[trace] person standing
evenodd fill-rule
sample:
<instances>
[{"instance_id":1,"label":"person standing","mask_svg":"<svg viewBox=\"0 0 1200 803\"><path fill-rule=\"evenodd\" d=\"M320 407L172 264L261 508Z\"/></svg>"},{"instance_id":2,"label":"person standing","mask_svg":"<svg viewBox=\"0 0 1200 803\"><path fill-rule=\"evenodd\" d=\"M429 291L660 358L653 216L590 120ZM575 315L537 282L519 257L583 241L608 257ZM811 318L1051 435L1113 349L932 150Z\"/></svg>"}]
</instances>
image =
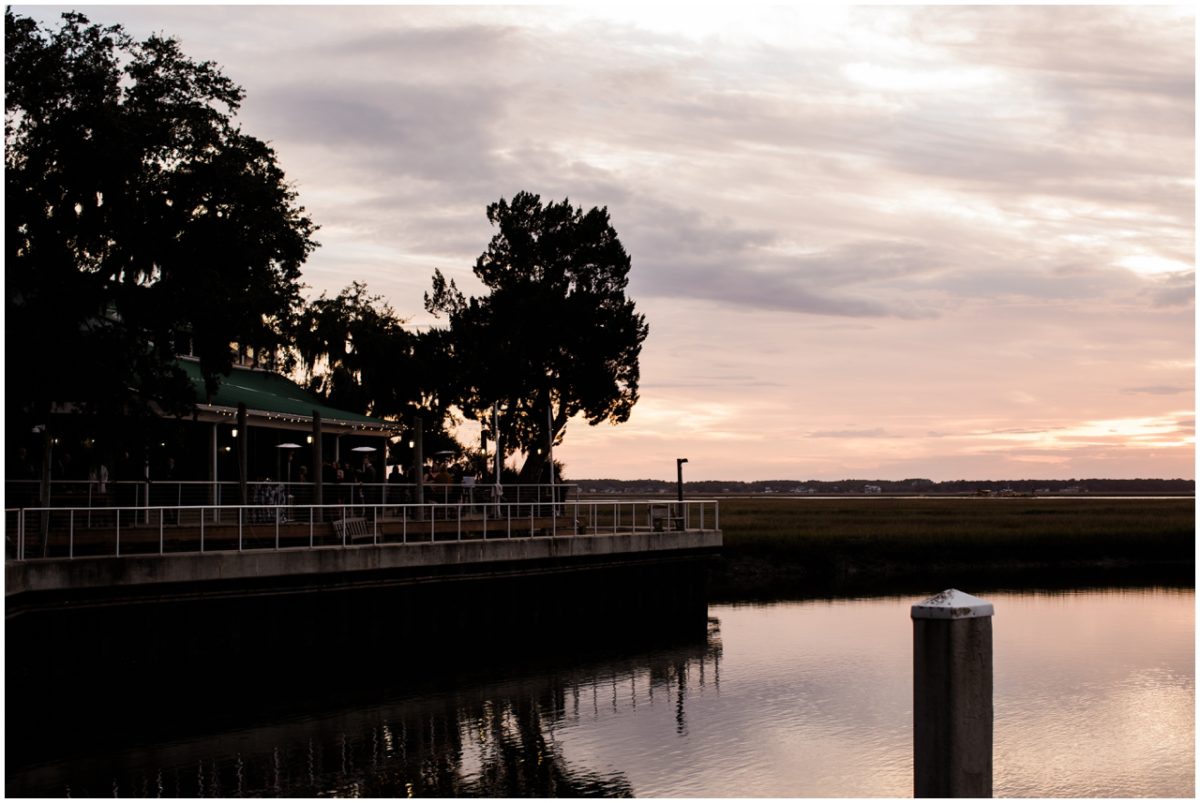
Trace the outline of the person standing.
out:
<instances>
[{"instance_id":1,"label":"person standing","mask_svg":"<svg viewBox=\"0 0 1200 803\"><path fill-rule=\"evenodd\" d=\"M92 486L92 492L94 496L99 497L106 496L109 477L107 466L102 461L95 461L89 471L89 481Z\"/></svg>"}]
</instances>

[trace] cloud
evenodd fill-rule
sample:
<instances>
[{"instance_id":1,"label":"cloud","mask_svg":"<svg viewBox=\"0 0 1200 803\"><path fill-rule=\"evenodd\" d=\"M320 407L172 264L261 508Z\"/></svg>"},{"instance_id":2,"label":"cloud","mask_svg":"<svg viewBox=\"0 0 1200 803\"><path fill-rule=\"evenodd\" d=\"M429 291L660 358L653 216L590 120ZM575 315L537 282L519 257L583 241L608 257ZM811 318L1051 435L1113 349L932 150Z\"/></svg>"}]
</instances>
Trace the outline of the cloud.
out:
<instances>
[{"instance_id":1,"label":"cloud","mask_svg":"<svg viewBox=\"0 0 1200 803\"><path fill-rule=\"evenodd\" d=\"M400 18L394 17L382 28L367 30L355 27L337 39L320 43L311 52L315 58L334 61L382 59L402 64L408 68L407 75L410 79L419 75L424 82L436 82L439 76L452 75L468 59L489 60L529 45L520 27L500 22L447 22L445 15L433 13L428 9L411 8Z\"/></svg>"},{"instance_id":2,"label":"cloud","mask_svg":"<svg viewBox=\"0 0 1200 803\"><path fill-rule=\"evenodd\" d=\"M648 387L682 389L702 389L725 388L733 386L744 389L755 388L785 388L789 386L785 382L764 380L750 374L717 374L707 376L703 375L685 376L675 380L667 381L652 381L639 385L644 389Z\"/></svg>"},{"instance_id":3,"label":"cloud","mask_svg":"<svg viewBox=\"0 0 1200 803\"><path fill-rule=\"evenodd\" d=\"M973 31L971 48L931 35L923 50L880 54L877 71L905 76L964 74L980 77L916 95L860 85L836 48L793 49L773 44L760 53L728 39L718 49L618 22L563 23L554 31L515 23L501 12L466 15L416 11L381 16L377 32L348 29L317 47L319 71L298 71L289 82L273 84L255 103L300 148L316 148L363 196L330 212L332 221L424 253L459 253L466 268L487 240L475 234L483 205L521 189L608 207L635 261L634 289L641 294L705 299L726 305L827 316L919 320L938 316L953 297L1097 298L1118 292L1120 281L1098 266L1065 274L1059 268L1079 247L1065 241L1053 257L1055 222L1032 222L1025 199L1119 200L1158 210L1185 202L1187 191L1162 182L1178 165L1152 151L1113 147L1131 132L1128 121L1107 120L1121 135L1101 140L1052 136L1074 118L1054 113L1070 96L1060 82L1080 80L1077 53L1069 68L1045 63L1037 47L1017 68L1004 50L1032 27L1029 14L953 15L953 25ZM797 181L802 218L748 217L727 203L695 208L681 198L753 181L767 199ZM876 205L913 177L924 177L928 206L897 197L902 215L850 217L861 202ZM1188 303L1187 280L1146 290L1145 301L1156 306ZM944 28L936 13L914 17L917 32ZM1033 246L1034 224L1052 237ZM1091 59L1087 81L1102 83ZM1111 229L1111 220L1096 220L1096 230ZM993 224L1018 223L1009 234ZM1151 77L1124 80L1158 86ZM1104 105L1102 97L1077 102Z\"/></svg>"},{"instance_id":4,"label":"cloud","mask_svg":"<svg viewBox=\"0 0 1200 803\"><path fill-rule=\"evenodd\" d=\"M1123 388L1121 393L1144 395L1173 395L1190 393L1194 391L1193 387L1173 386L1156 385L1152 386L1146 386Z\"/></svg>"},{"instance_id":5,"label":"cloud","mask_svg":"<svg viewBox=\"0 0 1200 803\"><path fill-rule=\"evenodd\" d=\"M888 281L908 279L928 271L930 258L928 251L912 243L877 241L853 243L809 254L790 254L782 247L780 235L766 229L743 228L727 220L715 220L702 213L668 206L640 204L622 238L634 257L638 272L632 290L644 295L699 299L748 308L830 316L923 318L937 314L912 296L888 288Z\"/></svg>"},{"instance_id":6,"label":"cloud","mask_svg":"<svg viewBox=\"0 0 1200 803\"><path fill-rule=\"evenodd\" d=\"M502 99L485 87L436 88L399 82L369 80L358 82L353 93L335 85L294 84L269 90L257 101L259 112L270 117L271 128L286 130L289 142L298 147L317 147L333 154L339 162L351 162L360 175L373 177L379 182L412 178L445 182L477 181L491 172L492 156L497 143L491 128L502 111Z\"/></svg>"},{"instance_id":7,"label":"cloud","mask_svg":"<svg viewBox=\"0 0 1200 803\"><path fill-rule=\"evenodd\" d=\"M1194 15L1150 7L947 6L829 9L778 8L742 13L511 7L313 6L157 7L90 8L97 22L124 22L137 37L156 30L181 37L185 54L215 61L248 92L239 120L248 133L269 140L322 235L303 275L315 294L364 278L398 310L422 324L421 297L436 266L474 293L470 268L494 232L483 215L486 204L524 189L586 207L605 206L633 262L629 290L652 327L643 356L642 399L630 423L565 447L580 477L619 459L619 476L643 476L647 461L670 461L699 438L672 423L682 409L714 433L710 462L744 478L790 466L835 475L1000 476L1035 458L1064 472L1180 475L1189 449L1167 424L1127 430L1124 442L1167 433L1152 449L1112 447L1101 430L1066 432L1077 417L1115 422L1159 415L1154 399L1186 397L1194 361L1194 269L1194 216ZM1036 401L1037 420L1008 393L1016 387ZM34 6L27 13L53 20L59 10ZM1106 438L1095 448L1057 437ZM719 403L721 416L695 406Z\"/></svg>"},{"instance_id":8,"label":"cloud","mask_svg":"<svg viewBox=\"0 0 1200 803\"><path fill-rule=\"evenodd\" d=\"M1175 273L1157 277L1153 284L1148 288L1147 293L1153 305L1157 307L1184 307L1193 305L1195 300L1195 273L1192 271Z\"/></svg>"},{"instance_id":9,"label":"cloud","mask_svg":"<svg viewBox=\"0 0 1200 803\"><path fill-rule=\"evenodd\" d=\"M806 437L813 438L831 438L846 439L879 438L894 437L881 428L875 428L871 429L839 430L819 431L809 433Z\"/></svg>"}]
</instances>

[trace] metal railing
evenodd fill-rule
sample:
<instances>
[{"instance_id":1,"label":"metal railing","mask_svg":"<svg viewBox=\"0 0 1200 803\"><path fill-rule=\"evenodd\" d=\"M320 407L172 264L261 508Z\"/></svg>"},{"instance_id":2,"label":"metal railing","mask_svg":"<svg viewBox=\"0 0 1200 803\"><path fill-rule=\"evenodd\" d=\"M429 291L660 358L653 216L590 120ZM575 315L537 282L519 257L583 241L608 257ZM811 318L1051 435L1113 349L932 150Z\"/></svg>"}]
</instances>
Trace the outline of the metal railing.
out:
<instances>
[{"instance_id":1,"label":"metal railing","mask_svg":"<svg viewBox=\"0 0 1200 803\"><path fill-rule=\"evenodd\" d=\"M150 555L266 550L339 548L478 539L554 537L719 529L719 509L716 500L688 500L684 502L597 500L581 501L577 499L513 502L464 499L452 504L435 503L297 505L293 504L87 508L23 508L6 510L6 558L14 561L75 559L84 557Z\"/></svg>"}]
</instances>

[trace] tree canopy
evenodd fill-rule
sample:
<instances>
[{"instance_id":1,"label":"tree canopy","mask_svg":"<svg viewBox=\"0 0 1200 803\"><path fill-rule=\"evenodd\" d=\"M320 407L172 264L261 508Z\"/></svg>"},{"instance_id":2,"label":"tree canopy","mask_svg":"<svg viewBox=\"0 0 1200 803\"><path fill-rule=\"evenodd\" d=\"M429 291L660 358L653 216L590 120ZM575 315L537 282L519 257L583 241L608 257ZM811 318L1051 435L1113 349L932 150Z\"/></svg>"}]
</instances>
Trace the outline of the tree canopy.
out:
<instances>
[{"instance_id":1,"label":"tree canopy","mask_svg":"<svg viewBox=\"0 0 1200 803\"><path fill-rule=\"evenodd\" d=\"M458 393L455 401L466 417L491 426L493 405L499 408L499 433L505 452L522 451L527 456L521 479L532 482L542 476L548 444L561 442L568 421L579 413L591 424L625 422L638 399L639 355L649 327L625 293L631 261L612 226L606 207L582 211L567 200L543 203L538 195L521 191L510 202L503 199L487 207L487 218L498 230L475 264L474 273L491 293L481 298L468 298L438 270L434 274L432 291L425 296L428 311L449 317L449 350L457 370L453 381Z\"/></svg>"},{"instance_id":2,"label":"tree canopy","mask_svg":"<svg viewBox=\"0 0 1200 803\"><path fill-rule=\"evenodd\" d=\"M335 297L321 296L308 304L298 317L294 342L308 390L329 401L334 407L409 422L414 414L422 417L431 443L442 449L451 439L445 430L451 421L452 384L449 378L450 361L446 354L446 333L440 330L410 332L383 297L371 294L364 283L354 282Z\"/></svg>"},{"instance_id":3,"label":"tree canopy","mask_svg":"<svg viewBox=\"0 0 1200 803\"><path fill-rule=\"evenodd\" d=\"M155 36L136 42L119 26L101 27L77 12L64 14L61 26L50 31L8 9L5 16L6 118L5 123L7 228L6 297L9 399L28 413L57 402L124 409L154 401L160 409L177 412L190 406L191 390L174 364L180 332L189 340L211 390L232 365L233 344L268 353L287 342L300 299L299 268L316 245L315 228L286 182L270 146L242 132L233 120L244 93L212 63L188 60L176 40Z\"/></svg>"},{"instance_id":4,"label":"tree canopy","mask_svg":"<svg viewBox=\"0 0 1200 803\"><path fill-rule=\"evenodd\" d=\"M80 13L65 13L58 28L47 28L10 10L5 11L6 114L5 118L7 370L10 423L43 423L57 402L120 419L143 412L184 413L195 397L175 358L181 351L197 356L210 393L230 370L238 349L269 355L276 368L300 365L309 388L341 408L404 421L419 415L436 443L446 443L455 408L491 430L493 407L500 409L498 435L507 453L525 452L524 481L541 479L547 444L561 441L568 421L579 414L592 425L626 421L638 397L639 353L649 328L625 294L631 262L609 220L607 209L585 210L523 192L487 206L487 219L498 229L473 269L489 294L468 299L437 270L425 307L449 320L448 328L409 332L387 303L356 281L337 295L302 303L299 269L315 247L315 229L266 143L244 133L234 120L245 93L214 64L186 58L176 40L155 35L137 42L120 27L95 25Z\"/></svg>"}]
</instances>

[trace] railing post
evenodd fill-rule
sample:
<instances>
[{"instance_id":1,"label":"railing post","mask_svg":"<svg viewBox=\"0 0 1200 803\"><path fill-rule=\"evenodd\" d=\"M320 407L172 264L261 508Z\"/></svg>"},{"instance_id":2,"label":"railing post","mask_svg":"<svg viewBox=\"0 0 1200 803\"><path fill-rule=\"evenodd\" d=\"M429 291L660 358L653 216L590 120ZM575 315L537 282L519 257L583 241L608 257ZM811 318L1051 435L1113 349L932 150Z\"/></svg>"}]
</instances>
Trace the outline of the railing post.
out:
<instances>
[{"instance_id":1,"label":"railing post","mask_svg":"<svg viewBox=\"0 0 1200 803\"><path fill-rule=\"evenodd\" d=\"M200 552L204 553L204 535L205 515L206 511L202 510L200 516ZM214 519L215 517L215 510L214 512Z\"/></svg>"},{"instance_id":2,"label":"railing post","mask_svg":"<svg viewBox=\"0 0 1200 803\"><path fill-rule=\"evenodd\" d=\"M238 550L239 552L243 551L243 524L245 507L239 505L238 510Z\"/></svg>"},{"instance_id":3,"label":"railing post","mask_svg":"<svg viewBox=\"0 0 1200 803\"><path fill-rule=\"evenodd\" d=\"M119 506L116 510L115 544L115 553L118 557L120 554L120 517L121 509Z\"/></svg>"},{"instance_id":4,"label":"railing post","mask_svg":"<svg viewBox=\"0 0 1200 803\"><path fill-rule=\"evenodd\" d=\"M165 508L159 507L159 525L160 547L160 555L163 554L164 548L164 530Z\"/></svg>"},{"instance_id":5,"label":"railing post","mask_svg":"<svg viewBox=\"0 0 1200 803\"><path fill-rule=\"evenodd\" d=\"M74 523L74 509L70 510L69 527L69 559L73 559L73 545Z\"/></svg>"},{"instance_id":6,"label":"railing post","mask_svg":"<svg viewBox=\"0 0 1200 803\"><path fill-rule=\"evenodd\" d=\"M993 699L992 604L952 588L912 607L913 635L914 797L992 797Z\"/></svg>"},{"instance_id":7,"label":"railing post","mask_svg":"<svg viewBox=\"0 0 1200 803\"><path fill-rule=\"evenodd\" d=\"M457 540L461 541L463 536L462 531L462 506L461 500L457 506Z\"/></svg>"}]
</instances>

